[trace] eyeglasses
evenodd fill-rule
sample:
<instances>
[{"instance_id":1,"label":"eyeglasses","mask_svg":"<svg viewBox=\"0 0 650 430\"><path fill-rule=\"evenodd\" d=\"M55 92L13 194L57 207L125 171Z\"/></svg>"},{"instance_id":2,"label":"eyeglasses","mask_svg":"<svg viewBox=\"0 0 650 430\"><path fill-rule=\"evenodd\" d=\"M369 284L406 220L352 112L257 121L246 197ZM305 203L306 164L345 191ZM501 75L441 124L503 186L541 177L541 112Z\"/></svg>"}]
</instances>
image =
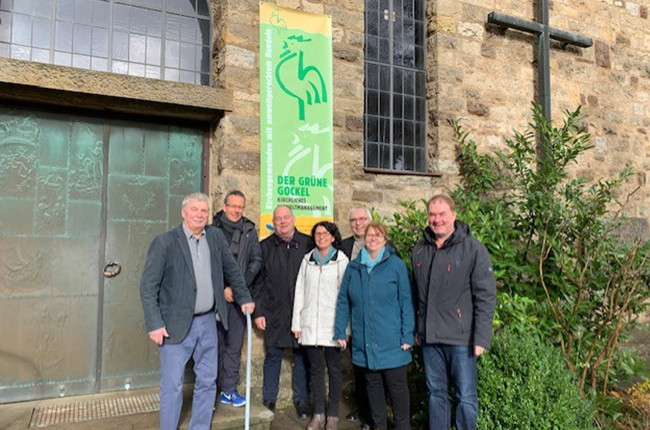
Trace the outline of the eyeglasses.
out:
<instances>
[{"instance_id":1,"label":"eyeglasses","mask_svg":"<svg viewBox=\"0 0 650 430\"><path fill-rule=\"evenodd\" d=\"M332 236L330 235L332 234L327 231L323 232L316 232L315 235L317 237L321 237Z\"/></svg>"},{"instance_id":2,"label":"eyeglasses","mask_svg":"<svg viewBox=\"0 0 650 430\"><path fill-rule=\"evenodd\" d=\"M369 218L367 217L359 217L357 218L351 218L350 221L351 224L356 223L365 222L369 220Z\"/></svg>"},{"instance_id":3,"label":"eyeglasses","mask_svg":"<svg viewBox=\"0 0 650 430\"><path fill-rule=\"evenodd\" d=\"M382 234L374 234L370 233L365 235L366 240L371 239L379 239L384 237L384 235Z\"/></svg>"}]
</instances>

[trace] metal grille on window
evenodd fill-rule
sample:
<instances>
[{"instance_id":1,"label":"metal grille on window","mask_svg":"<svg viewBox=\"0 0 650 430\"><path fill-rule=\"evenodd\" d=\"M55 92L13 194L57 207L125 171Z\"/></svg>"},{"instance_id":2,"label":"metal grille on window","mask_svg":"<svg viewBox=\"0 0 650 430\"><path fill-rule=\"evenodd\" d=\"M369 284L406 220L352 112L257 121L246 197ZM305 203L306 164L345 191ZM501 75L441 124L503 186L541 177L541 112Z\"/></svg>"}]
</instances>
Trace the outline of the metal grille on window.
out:
<instances>
[{"instance_id":1,"label":"metal grille on window","mask_svg":"<svg viewBox=\"0 0 650 430\"><path fill-rule=\"evenodd\" d=\"M401 171L425 172L427 168L426 137L425 44L425 23L424 0L366 0L365 27L365 167Z\"/></svg>"},{"instance_id":2,"label":"metal grille on window","mask_svg":"<svg viewBox=\"0 0 650 430\"><path fill-rule=\"evenodd\" d=\"M211 22L206 0L0 0L0 57L4 57L80 68L202 85L210 85L210 62Z\"/></svg>"}]
</instances>

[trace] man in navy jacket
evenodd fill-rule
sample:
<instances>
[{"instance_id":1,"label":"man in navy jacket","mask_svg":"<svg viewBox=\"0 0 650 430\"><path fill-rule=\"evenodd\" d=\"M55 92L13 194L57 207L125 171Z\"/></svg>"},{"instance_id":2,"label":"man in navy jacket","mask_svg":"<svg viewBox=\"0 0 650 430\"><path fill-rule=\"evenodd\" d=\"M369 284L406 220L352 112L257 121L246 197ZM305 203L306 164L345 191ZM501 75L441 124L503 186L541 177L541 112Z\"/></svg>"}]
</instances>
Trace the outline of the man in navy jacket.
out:
<instances>
[{"instance_id":1,"label":"man in navy jacket","mask_svg":"<svg viewBox=\"0 0 650 430\"><path fill-rule=\"evenodd\" d=\"M224 294L224 277L232 289L235 299L241 306L242 312L253 312L255 307L243 277L223 235L218 229L206 226L209 215L208 197L203 192L187 195L182 203L182 225L155 238L148 251L140 285L140 292L145 318L145 323L150 339L159 346L161 366L160 429L177 429L182 405L182 388L185 365L192 356L196 376L190 429L209 429L216 395L217 361L218 342L215 318L221 319L227 330L228 324Z\"/></svg>"},{"instance_id":2,"label":"man in navy jacket","mask_svg":"<svg viewBox=\"0 0 650 430\"><path fill-rule=\"evenodd\" d=\"M496 301L495 280L488 252L484 245L472 237L466 224L456 220L455 205L450 196L436 195L428 201L428 226L424 231L424 237L413 249L412 262L417 293L417 337L422 346L429 400L429 430L448 430L451 426L451 408L448 395L449 382L453 385L458 404L456 411L456 429L461 430L476 430L478 410L476 357L480 356L490 345L492 323Z\"/></svg>"}]
</instances>

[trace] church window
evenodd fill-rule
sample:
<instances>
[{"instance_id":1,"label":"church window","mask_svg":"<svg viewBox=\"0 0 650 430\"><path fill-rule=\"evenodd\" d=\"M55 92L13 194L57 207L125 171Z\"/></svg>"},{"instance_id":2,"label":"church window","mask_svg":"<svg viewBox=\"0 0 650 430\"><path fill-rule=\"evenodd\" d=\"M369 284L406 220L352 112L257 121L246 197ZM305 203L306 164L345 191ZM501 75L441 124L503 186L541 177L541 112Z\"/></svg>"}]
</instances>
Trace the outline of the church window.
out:
<instances>
[{"instance_id":1,"label":"church window","mask_svg":"<svg viewBox=\"0 0 650 430\"><path fill-rule=\"evenodd\" d=\"M211 23L207 0L0 0L0 57L4 57L115 73L201 85L210 85L211 43Z\"/></svg>"},{"instance_id":2,"label":"church window","mask_svg":"<svg viewBox=\"0 0 650 430\"><path fill-rule=\"evenodd\" d=\"M425 61L425 0L365 0L365 59L364 164L367 169L412 172L427 172Z\"/></svg>"}]
</instances>

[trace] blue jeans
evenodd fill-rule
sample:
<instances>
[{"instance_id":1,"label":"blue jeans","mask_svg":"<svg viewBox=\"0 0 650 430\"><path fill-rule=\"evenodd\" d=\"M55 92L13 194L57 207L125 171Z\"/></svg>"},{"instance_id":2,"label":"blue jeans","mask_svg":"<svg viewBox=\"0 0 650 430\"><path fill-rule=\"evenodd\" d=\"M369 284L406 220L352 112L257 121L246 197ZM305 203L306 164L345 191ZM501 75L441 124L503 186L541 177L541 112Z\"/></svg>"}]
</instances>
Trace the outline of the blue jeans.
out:
<instances>
[{"instance_id":1,"label":"blue jeans","mask_svg":"<svg viewBox=\"0 0 650 430\"><path fill-rule=\"evenodd\" d=\"M458 430L475 430L477 425L478 407L477 384L477 366L473 346L461 346L438 344L422 344L426 380L428 392L429 416L429 430L448 430L451 426L451 407L449 399L449 383L453 385L457 402L456 413L456 426Z\"/></svg>"},{"instance_id":2,"label":"blue jeans","mask_svg":"<svg viewBox=\"0 0 650 430\"><path fill-rule=\"evenodd\" d=\"M266 354L264 362L263 388L262 393L263 400L270 401L276 401L279 391L279 385L282 361L284 352L284 348L276 347L266 347ZM293 398L294 402L303 401L307 401L309 393L309 385L307 361L305 353L302 348L293 348L293 356L292 373L293 385Z\"/></svg>"},{"instance_id":3,"label":"blue jeans","mask_svg":"<svg viewBox=\"0 0 650 430\"><path fill-rule=\"evenodd\" d=\"M161 367L160 416L160 430L177 430L183 399L182 387L185 367L191 356L194 360L195 382L191 418L189 426L190 430L208 430L211 424L216 394L218 343L216 323L214 311L194 317L188 333L179 344L164 344L159 348Z\"/></svg>"}]
</instances>

